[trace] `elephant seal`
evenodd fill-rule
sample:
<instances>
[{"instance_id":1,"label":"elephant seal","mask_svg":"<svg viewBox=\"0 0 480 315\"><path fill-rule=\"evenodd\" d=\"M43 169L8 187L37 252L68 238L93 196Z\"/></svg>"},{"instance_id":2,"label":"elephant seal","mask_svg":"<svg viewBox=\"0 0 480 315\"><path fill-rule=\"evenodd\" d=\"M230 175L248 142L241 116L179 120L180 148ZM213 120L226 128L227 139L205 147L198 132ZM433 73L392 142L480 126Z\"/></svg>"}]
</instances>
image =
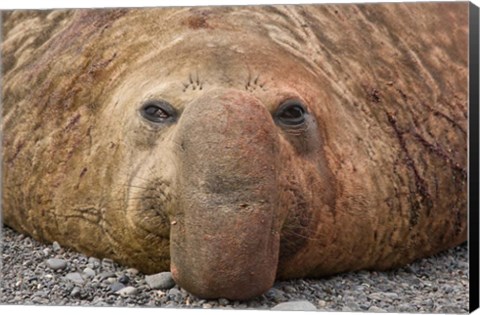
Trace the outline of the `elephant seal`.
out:
<instances>
[{"instance_id":1,"label":"elephant seal","mask_svg":"<svg viewBox=\"0 0 480 315\"><path fill-rule=\"evenodd\" d=\"M419 3L409 4L319 5L28 11L3 12L3 219L6 224L39 240L57 242L92 256L109 257L147 273L170 270L179 286L202 298L248 299L268 291L276 278L317 277L353 270L395 268L466 241L467 212L467 57L468 3Z\"/></svg>"}]
</instances>

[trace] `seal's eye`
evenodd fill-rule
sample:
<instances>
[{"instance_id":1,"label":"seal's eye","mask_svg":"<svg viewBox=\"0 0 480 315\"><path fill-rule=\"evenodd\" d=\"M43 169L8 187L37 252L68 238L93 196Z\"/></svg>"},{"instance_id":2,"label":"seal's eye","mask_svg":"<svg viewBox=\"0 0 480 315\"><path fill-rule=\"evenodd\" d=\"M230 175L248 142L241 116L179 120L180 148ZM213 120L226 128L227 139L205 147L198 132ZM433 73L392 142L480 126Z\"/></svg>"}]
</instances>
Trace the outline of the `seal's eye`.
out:
<instances>
[{"instance_id":1,"label":"seal's eye","mask_svg":"<svg viewBox=\"0 0 480 315\"><path fill-rule=\"evenodd\" d=\"M157 123L164 123L171 122L175 121L176 117L176 112L174 108L168 103L162 100L156 100L154 101L148 101L140 108L140 112L143 117L148 120Z\"/></svg>"},{"instance_id":2,"label":"seal's eye","mask_svg":"<svg viewBox=\"0 0 480 315\"><path fill-rule=\"evenodd\" d=\"M305 107L301 101L297 100L287 100L279 106L278 110L275 114L276 121L284 125L291 126L299 126L304 124L306 119L307 112Z\"/></svg>"}]
</instances>

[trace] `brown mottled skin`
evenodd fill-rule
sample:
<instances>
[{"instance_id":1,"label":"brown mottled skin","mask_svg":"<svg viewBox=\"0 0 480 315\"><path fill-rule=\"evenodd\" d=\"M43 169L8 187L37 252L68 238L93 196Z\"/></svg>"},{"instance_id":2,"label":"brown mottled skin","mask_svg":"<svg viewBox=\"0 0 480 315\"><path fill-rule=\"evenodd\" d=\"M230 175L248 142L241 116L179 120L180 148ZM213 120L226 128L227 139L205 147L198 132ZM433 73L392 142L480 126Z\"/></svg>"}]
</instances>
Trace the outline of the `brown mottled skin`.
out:
<instances>
[{"instance_id":1,"label":"brown mottled skin","mask_svg":"<svg viewBox=\"0 0 480 315\"><path fill-rule=\"evenodd\" d=\"M276 278L317 277L358 269L387 270L465 242L467 233L467 53L468 3L438 3L137 9L125 10L3 11L2 75L3 111L3 221L8 225L39 240L54 241L96 257L109 257L147 273L171 270L178 285L203 298L249 299L269 289ZM176 118L168 123L152 123L141 114L143 103L161 100L170 103ZM291 127L278 120L279 105L292 99L305 105L304 123Z\"/></svg>"}]
</instances>

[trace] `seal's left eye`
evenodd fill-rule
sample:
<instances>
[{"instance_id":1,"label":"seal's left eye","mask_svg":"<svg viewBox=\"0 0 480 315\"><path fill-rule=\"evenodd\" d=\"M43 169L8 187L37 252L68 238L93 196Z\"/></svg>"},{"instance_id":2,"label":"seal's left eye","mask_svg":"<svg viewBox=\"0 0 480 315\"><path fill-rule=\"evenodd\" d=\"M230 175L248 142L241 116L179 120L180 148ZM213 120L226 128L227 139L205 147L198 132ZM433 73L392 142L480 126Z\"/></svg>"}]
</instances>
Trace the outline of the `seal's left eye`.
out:
<instances>
[{"instance_id":1,"label":"seal's left eye","mask_svg":"<svg viewBox=\"0 0 480 315\"><path fill-rule=\"evenodd\" d=\"M305 107L303 103L298 100L287 100L279 106L278 110L275 114L276 121L283 125L294 127L303 125L305 123L307 112Z\"/></svg>"},{"instance_id":2,"label":"seal's left eye","mask_svg":"<svg viewBox=\"0 0 480 315\"><path fill-rule=\"evenodd\" d=\"M163 101L148 101L140 108L140 112L143 117L148 120L153 122L160 123L164 123L171 122L175 121L176 117L176 112L174 108L167 102Z\"/></svg>"}]
</instances>

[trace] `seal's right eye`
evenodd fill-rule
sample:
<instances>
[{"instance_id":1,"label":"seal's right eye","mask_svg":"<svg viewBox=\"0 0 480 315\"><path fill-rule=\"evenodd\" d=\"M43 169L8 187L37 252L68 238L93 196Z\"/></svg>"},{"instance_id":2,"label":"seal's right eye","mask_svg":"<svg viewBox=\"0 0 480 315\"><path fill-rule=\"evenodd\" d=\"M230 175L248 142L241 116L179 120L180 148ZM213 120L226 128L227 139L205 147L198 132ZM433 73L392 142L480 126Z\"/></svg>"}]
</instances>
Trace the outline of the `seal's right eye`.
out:
<instances>
[{"instance_id":1,"label":"seal's right eye","mask_svg":"<svg viewBox=\"0 0 480 315\"><path fill-rule=\"evenodd\" d=\"M176 121L176 112L172 105L165 101L161 100L155 100L153 101L147 101L140 109L140 114L146 119L152 122L159 123L168 123Z\"/></svg>"}]
</instances>

